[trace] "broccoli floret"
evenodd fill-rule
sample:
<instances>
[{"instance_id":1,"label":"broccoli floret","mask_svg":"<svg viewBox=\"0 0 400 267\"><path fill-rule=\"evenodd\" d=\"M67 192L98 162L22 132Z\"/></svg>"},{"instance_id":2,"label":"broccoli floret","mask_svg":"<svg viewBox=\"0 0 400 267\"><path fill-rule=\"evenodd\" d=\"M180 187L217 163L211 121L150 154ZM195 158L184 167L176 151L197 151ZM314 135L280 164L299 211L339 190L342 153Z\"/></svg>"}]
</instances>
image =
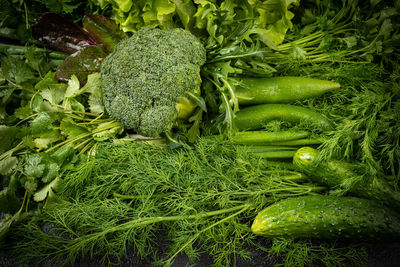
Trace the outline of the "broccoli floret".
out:
<instances>
[{"instance_id":1,"label":"broccoli floret","mask_svg":"<svg viewBox=\"0 0 400 267\"><path fill-rule=\"evenodd\" d=\"M156 136L172 127L177 118L187 117L188 111L193 110L196 106L185 98L186 92L200 93L201 78L200 73L200 67L205 63L206 57L205 49L198 39L189 32L182 29L176 29L165 31L155 28L144 28L133 34L130 38L122 40L115 48L113 52L104 59L101 68L101 76L104 105L110 116L121 123L125 128L132 129L143 136ZM186 115L179 114L180 106Z\"/></svg>"}]
</instances>

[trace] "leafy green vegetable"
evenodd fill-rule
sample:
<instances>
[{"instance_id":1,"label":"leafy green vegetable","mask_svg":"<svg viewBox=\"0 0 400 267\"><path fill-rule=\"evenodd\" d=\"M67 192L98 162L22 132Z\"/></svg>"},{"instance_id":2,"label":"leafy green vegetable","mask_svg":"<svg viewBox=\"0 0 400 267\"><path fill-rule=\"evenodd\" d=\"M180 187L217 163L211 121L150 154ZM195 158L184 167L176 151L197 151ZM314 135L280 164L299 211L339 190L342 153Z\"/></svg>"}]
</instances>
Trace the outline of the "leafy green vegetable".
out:
<instances>
[{"instance_id":1,"label":"leafy green vegetable","mask_svg":"<svg viewBox=\"0 0 400 267\"><path fill-rule=\"evenodd\" d=\"M254 237L249 232L248 219L253 217L254 213L265 205L279 199L292 195L301 195L325 189L305 183L304 179L295 172L268 168L264 161L231 144L201 141L191 150L171 150L167 147L154 146L138 141L119 145L108 143L102 143L95 152L95 156L84 160L61 181L59 195L64 199L46 208L39 221L32 221L27 228L21 230L27 237L22 245L26 249L34 248L43 261L47 256L55 260L65 256L73 262L78 253L99 253L106 262L111 256L122 257L126 251L127 244L133 244L139 254L144 257L152 257L157 246L156 236L164 232L171 243L168 252L168 259L163 263L172 263L177 254L185 252L192 260L197 257L199 248L212 254L216 265L229 265L233 252L240 257L248 256L243 245L251 243ZM58 235L44 233L41 229L41 222L52 223Z\"/></svg>"},{"instance_id":2,"label":"leafy green vegetable","mask_svg":"<svg viewBox=\"0 0 400 267\"><path fill-rule=\"evenodd\" d=\"M83 86L82 90L89 93L88 103L90 112L94 114L99 114L104 113L103 98L103 96L101 86L101 78L100 73L94 73L89 75L88 74L88 79L87 83Z\"/></svg>"},{"instance_id":3,"label":"leafy green vegetable","mask_svg":"<svg viewBox=\"0 0 400 267\"><path fill-rule=\"evenodd\" d=\"M35 39L56 50L63 52L67 54L72 54L84 48L94 44L94 42L88 32L78 25L58 14L54 13L48 12L37 18L32 30L32 35Z\"/></svg>"},{"instance_id":4,"label":"leafy green vegetable","mask_svg":"<svg viewBox=\"0 0 400 267\"><path fill-rule=\"evenodd\" d=\"M313 242L310 240L299 240L283 238L274 238L270 250L268 250L268 255L282 257L287 266L309 266L318 264L322 264L326 266L342 266L348 264L366 264L366 260L368 255L366 245L359 243L352 244L336 242L334 244L324 241Z\"/></svg>"},{"instance_id":5,"label":"leafy green vegetable","mask_svg":"<svg viewBox=\"0 0 400 267\"><path fill-rule=\"evenodd\" d=\"M112 20L101 15L95 14L86 14L82 20L83 28L88 31L91 36L97 44L102 44L109 53L113 51L118 42L123 39L128 37L124 32L120 31L118 25Z\"/></svg>"},{"instance_id":6,"label":"leafy green vegetable","mask_svg":"<svg viewBox=\"0 0 400 267\"><path fill-rule=\"evenodd\" d=\"M31 122L30 126L32 134L33 135L40 138L41 134L48 132L52 130L52 119L48 113L44 112L43 113L39 113L37 117L33 120Z\"/></svg>"},{"instance_id":7,"label":"leafy green vegetable","mask_svg":"<svg viewBox=\"0 0 400 267\"><path fill-rule=\"evenodd\" d=\"M53 193L54 195L54 190L55 190L60 180L59 178L56 178L47 184L41 189L36 192L33 196L34 201L39 202L45 200L47 197L52 195Z\"/></svg>"},{"instance_id":8,"label":"leafy green vegetable","mask_svg":"<svg viewBox=\"0 0 400 267\"><path fill-rule=\"evenodd\" d=\"M10 57L3 58L1 64L1 69L3 74L6 79L14 82L18 85L20 85L34 78L35 78L34 73L34 71L23 61L17 58L9 56Z\"/></svg>"},{"instance_id":9,"label":"leafy green vegetable","mask_svg":"<svg viewBox=\"0 0 400 267\"><path fill-rule=\"evenodd\" d=\"M82 85L86 83L88 75L95 72L99 72L102 61L105 58L106 54L102 45L98 45L94 46L90 46L82 49L72 55L68 57L58 66L56 74L57 74L57 78L61 81L67 82L71 79L72 75L76 76L79 80Z\"/></svg>"},{"instance_id":10,"label":"leafy green vegetable","mask_svg":"<svg viewBox=\"0 0 400 267\"><path fill-rule=\"evenodd\" d=\"M10 156L5 158L0 161L0 175L4 176L8 175L17 164L18 161L16 157L15 157Z\"/></svg>"}]
</instances>

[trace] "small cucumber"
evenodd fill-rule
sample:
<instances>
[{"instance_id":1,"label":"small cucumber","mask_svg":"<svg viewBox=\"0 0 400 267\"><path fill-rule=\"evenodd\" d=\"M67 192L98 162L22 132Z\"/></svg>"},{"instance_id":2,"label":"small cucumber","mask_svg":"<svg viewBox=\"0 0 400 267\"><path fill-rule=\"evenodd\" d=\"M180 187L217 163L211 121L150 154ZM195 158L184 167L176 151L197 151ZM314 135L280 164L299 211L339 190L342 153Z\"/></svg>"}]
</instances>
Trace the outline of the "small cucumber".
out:
<instances>
[{"instance_id":1,"label":"small cucumber","mask_svg":"<svg viewBox=\"0 0 400 267\"><path fill-rule=\"evenodd\" d=\"M286 104L262 104L260 105L256 105L243 108L236 112L234 122L239 131L259 129L269 121L278 120L296 123L304 121L321 129L322 130L331 130L333 127L331 121L316 111L304 107Z\"/></svg>"},{"instance_id":2,"label":"small cucumber","mask_svg":"<svg viewBox=\"0 0 400 267\"><path fill-rule=\"evenodd\" d=\"M238 132L231 138L232 142L236 144L251 145L264 145L269 144L275 142L289 141L296 140L308 137L310 133L306 131L281 131L277 132L255 131L245 131L243 132Z\"/></svg>"},{"instance_id":3,"label":"small cucumber","mask_svg":"<svg viewBox=\"0 0 400 267\"><path fill-rule=\"evenodd\" d=\"M286 76L284 77L260 78L245 78L241 79L241 86L237 87L236 91L236 95L240 104L245 105L249 105L269 103L285 103L310 97L317 97L329 91L340 88L340 84L336 82L303 77L298 77Z\"/></svg>"},{"instance_id":4,"label":"small cucumber","mask_svg":"<svg viewBox=\"0 0 400 267\"><path fill-rule=\"evenodd\" d=\"M319 151L310 147L303 147L298 149L293 158L293 163L313 181L317 183L325 185L333 189L337 189L350 180L357 179L357 174L351 169L351 165L347 162L336 160L331 160L318 162ZM392 186L382 179L375 179L368 181L358 181L347 191L352 195L375 200L395 210L400 212L400 192L394 190Z\"/></svg>"},{"instance_id":5,"label":"small cucumber","mask_svg":"<svg viewBox=\"0 0 400 267\"><path fill-rule=\"evenodd\" d=\"M352 197L346 197L324 196L317 195L315 196L304 196L286 199L274 204L259 212L252 224L251 229L254 234L269 237L311 238L330 239L336 239L341 238L346 239L369 240L390 239L395 240L400 238L400 215L389 208L380 205L371 200Z\"/></svg>"}]
</instances>

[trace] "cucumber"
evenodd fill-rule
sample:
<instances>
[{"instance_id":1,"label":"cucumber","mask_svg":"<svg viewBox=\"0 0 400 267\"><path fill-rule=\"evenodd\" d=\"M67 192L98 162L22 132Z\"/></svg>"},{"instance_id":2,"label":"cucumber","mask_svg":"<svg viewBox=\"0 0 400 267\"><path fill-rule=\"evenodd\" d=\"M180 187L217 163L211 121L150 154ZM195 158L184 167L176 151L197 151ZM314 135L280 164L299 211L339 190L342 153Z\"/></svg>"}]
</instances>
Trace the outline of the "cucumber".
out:
<instances>
[{"instance_id":1,"label":"cucumber","mask_svg":"<svg viewBox=\"0 0 400 267\"><path fill-rule=\"evenodd\" d=\"M329 91L340 88L340 84L336 82L303 77L298 77L287 76L283 77L261 78L242 78L240 85L236 90L236 96L238 99L239 104L245 105L249 105L269 103L285 103L311 97L317 97Z\"/></svg>"},{"instance_id":2,"label":"cucumber","mask_svg":"<svg viewBox=\"0 0 400 267\"><path fill-rule=\"evenodd\" d=\"M304 107L286 104L262 104L260 105L256 105L243 108L236 112L234 120L235 125L239 131L261 129L267 122L275 120L288 121L286 122L298 123L304 121L322 130L333 130L333 125L331 121L316 111Z\"/></svg>"},{"instance_id":3,"label":"cucumber","mask_svg":"<svg viewBox=\"0 0 400 267\"><path fill-rule=\"evenodd\" d=\"M387 240L394 240L400 238L400 215L389 208L380 205L371 200L352 197L346 197L324 196L317 195L315 196L304 196L286 199L276 203L259 212L252 224L251 230L254 234L269 237L311 238L328 239L339 239L376 240L382 239Z\"/></svg>"},{"instance_id":4,"label":"cucumber","mask_svg":"<svg viewBox=\"0 0 400 267\"><path fill-rule=\"evenodd\" d=\"M358 176L351 168L350 164L346 162L337 160L333 160L318 162L319 151L310 147L303 147L298 149L293 158L294 165L297 166L300 171L302 171L314 182L325 185L333 189L341 188L346 182L353 180L356 181ZM375 200L399 212L400 212L400 192L394 190L392 186L384 180L375 178L367 181L361 180L354 183L347 193L357 196Z\"/></svg>"},{"instance_id":5,"label":"cucumber","mask_svg":"<svg viewBox=\"0 0 400 267\"><path fill-rule=\"evenodd\" d=\"M236 144L251 145L264 145L269 144L275 142L289 141L296 140L308 137L310 133L306 131L281 131L277 132L255 131L246 131L244 132L238 132L231 138L232 142Z\"/></svg>"}]
</instances>

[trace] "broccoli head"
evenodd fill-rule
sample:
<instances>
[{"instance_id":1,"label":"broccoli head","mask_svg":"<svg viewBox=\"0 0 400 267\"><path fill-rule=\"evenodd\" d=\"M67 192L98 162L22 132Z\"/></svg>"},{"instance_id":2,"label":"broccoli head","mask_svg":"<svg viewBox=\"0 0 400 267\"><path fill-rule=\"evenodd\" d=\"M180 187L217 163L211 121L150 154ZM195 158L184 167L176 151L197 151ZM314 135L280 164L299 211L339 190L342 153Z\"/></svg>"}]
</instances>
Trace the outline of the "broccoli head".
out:
<instances>
[{"instance_id":1,"label":"broccoli head","mask_svg":"<svg viewBox=\"0 0 400 267\"><path fill-rule=\"evenodd\" d=\"M113 52L106 57L101 66L101 77L104 106L111 117L118 121L126 128L131 129L144 136L157 136L161 133L170 129L178 118L187 118L196 106L185 97L188 92L199 94L201 85L200 68L206 61L206 53L205 49L198 39L189 32L182 29L176 29L165 31L155 28L145 28L136 32L129 38L122 40L115 48Z\"/></svg>"}]
</instances>

